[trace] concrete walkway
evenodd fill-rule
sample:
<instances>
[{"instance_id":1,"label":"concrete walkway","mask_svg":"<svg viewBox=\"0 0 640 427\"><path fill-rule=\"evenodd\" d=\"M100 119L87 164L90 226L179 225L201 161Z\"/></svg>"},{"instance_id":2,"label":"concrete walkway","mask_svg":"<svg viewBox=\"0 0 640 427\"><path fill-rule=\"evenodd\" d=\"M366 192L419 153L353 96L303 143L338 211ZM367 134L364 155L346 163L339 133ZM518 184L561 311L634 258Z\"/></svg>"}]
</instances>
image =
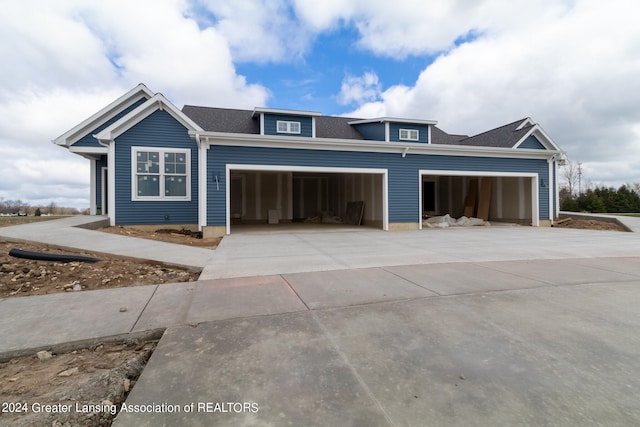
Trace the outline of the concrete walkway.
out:
<instances>
[{"instance_id":1,"label":"concrete walkway","mask_svg":"<svg viewBox=\"0 0 640 427\"><path fill-rule=\"evenodd\" d=\"M210 262L214 254L213 250L142 239L95 231L93 229L108 225L108 220L106 216L74 216L55 220L51 220L16 226L0 228L0 239L16 241L29 241L70 248L74 248L129 257L147 259L200 270Z\"/></svg>"},{"instance_id":2,"label":"concrete walkway","mask_svg":"<svg viewBox=\"0 0 640 427\"><path fill-rule=\"evenodd\" d=\"M61 349L102 340L149 334L166 329L157 349L128 398L127 405L165 404L145 413L120 412L115 426L176 425L435 425L637 425L640 421L637 391L640 387L640 341L636 332L640 326L640 235L635 233L518 227L403 232L303 233L261 236L248 234L228 235L210 258L187 262L208 264L204 272L211 277L195 282L58 294L0 300L0 358L46 349ZM100 251L143 257L156 242L136 242L114 234L113 246L97 243L93 231L71 228L73 220L67 218L55 232L32 226L1 228L0 236ZM156 258L174 256L175 244L149 254Z\"/></svg>"}]
</instances>

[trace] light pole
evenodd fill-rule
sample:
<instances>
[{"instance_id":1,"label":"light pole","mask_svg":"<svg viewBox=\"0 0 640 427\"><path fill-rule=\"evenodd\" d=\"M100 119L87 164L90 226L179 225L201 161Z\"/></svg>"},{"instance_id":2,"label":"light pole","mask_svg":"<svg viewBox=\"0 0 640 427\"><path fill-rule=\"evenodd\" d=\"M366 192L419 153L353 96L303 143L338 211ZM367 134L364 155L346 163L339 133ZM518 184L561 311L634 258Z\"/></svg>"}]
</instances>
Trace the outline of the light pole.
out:
<instances>
[{"instance_id":1,"label":"light pole","mask_svg":"<svg viewBox=\"0 0 640 427\"><path fill-rule=\"evenodd\" d=\"M579 187L578 196L582 195L581 194L581 179L582 171L581 167L582 163L580 162L578 162L578 173Z\"/></svg>"}]
</instances>

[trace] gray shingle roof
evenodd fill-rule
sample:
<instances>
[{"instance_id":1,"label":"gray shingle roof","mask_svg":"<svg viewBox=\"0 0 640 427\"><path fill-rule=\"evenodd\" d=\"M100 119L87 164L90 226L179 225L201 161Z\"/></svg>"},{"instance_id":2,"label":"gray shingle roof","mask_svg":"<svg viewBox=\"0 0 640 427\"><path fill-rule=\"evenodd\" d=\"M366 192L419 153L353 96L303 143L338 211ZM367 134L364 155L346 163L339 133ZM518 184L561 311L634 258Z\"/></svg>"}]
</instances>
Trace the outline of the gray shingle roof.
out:
<instances>
[{"instance_id":1,"label":"gray shingle roof","mask_svg":"<svg viewBox=\"0 0 640 427\"><path fill-rule=\"evenodd\" d=\"M527 119L522 119L517 121L461 140L457 144L468 146L480 146L502 148L512 148L534 125L529 124L518 130L516 129Z\"/></svg>"},{"instance_id":2,"label":"gray shingle roof","mask_svg":"<svg viewBox=\"0 0 640 427\"><path fill-rule=\"evenodd\" d=\"M206 131L217 132L254 134L260 134L258 119L252 119L252 111L248 110L244 110L204 107L185 105L181 111L194 121Z\"/></svg>"},{"instance_id":3,"label":"gray shingle roof","mask_svg":"<svg viewBox=\"0 0 640 427\"><path fill-rule=\"evenodd\" d=\"M259 120L252 118L252 110L245 110L205 107L185 105L181 111L199 125L206 131L234 133L259 134ZM500 148L511 148L522 138L533 125L529 124L521 129L516 130L526 119L517 121L473 136L448 134L436 126L432 126L431 136L433 144L495 147ZM349 122L359 119L330 116L317 116L316 121L316 137L321 138L351 139L360 140L366 139Z\"/></svg>"}]
</instances>

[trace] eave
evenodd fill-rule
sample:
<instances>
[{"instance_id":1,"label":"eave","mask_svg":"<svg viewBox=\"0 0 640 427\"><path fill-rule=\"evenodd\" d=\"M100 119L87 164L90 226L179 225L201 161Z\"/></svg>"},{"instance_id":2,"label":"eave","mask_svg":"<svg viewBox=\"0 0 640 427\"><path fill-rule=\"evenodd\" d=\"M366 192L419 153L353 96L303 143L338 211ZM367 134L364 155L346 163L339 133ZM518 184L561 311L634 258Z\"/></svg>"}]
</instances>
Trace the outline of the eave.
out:
<instances>
[{"instance_id":1,"label":"eave","mask_svg":"<svg viewBox=\"0 0 640 427\"><path fill-rule=\"evenodd\" d=\"M69 147L93 130L102 125L123 111L143 98L147 99L153 97L153 92L148 89L144 84L140 84L79 124L52 141L55 144L62 146Z\"/></svg>"},{"instance_id":2,"label":"eave","mask_svg":"<svg viewBox=\"0 0 640 427\"><path fill-rule=\"evenodd\" d=\"M285 148L315 150L351 151L366 152L396 153L404 157L408 154L452 156L493 157L516 158L550 159L559 154L563 153L559 150L545 150L484 147L474 147L458 145L445 145L416 143L322 138L289 137L285 138L267 135L245 134L214 132L190 132L190 135L201 143L211 145L239 146L273 148Z\"/></svg>"},{"instance_id":3,"label":"eave","mask_svg":"<svg viewBox=\"0 0 640 427\"><path fill-rule=\"evenodd\" d=\"M179 122L191 131L201 132L203 129L176 107L161 94L156 94L147 101L117 121L94 136L102 145L107 144L150 115L157 110L162 110L167 112Z\"/></svg>"}]
</instances>

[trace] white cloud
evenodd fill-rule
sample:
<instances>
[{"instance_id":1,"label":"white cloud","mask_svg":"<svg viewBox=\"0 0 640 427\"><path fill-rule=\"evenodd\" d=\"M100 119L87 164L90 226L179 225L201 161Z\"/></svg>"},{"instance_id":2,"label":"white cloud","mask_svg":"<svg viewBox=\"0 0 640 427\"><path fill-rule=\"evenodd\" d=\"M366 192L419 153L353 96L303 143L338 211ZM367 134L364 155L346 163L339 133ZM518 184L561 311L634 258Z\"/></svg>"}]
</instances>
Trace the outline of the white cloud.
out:
<instances>
[{"instance_id":1,"label":"white cloud","mask_svg":"<svg viewBox=\"0 0 640 427\"><path fill-rule=\"evenodd\" d=\"M193 13L209 13L213 15L212 19L205 20L204 24L216 29L228 42L234 57L235 61L249 61L261 63L268 62L293 62L301 59L309 48L315 32L296 18L294 10L288 1L282 0L196 0Z\"/></svg>"},{"instance_id":2,"label":"white cloud","mask_svg":"<svg viewBox=\"0 0 640 427\"><path fill-rule=\"evenodd\" d=\"M29 200L54 199L60 205L88 207L88 162L53 145L50 141L114 100L140 82L146 83L151 90L161 91L180 107L184 103L249 108L266 103L269 93L264 87L247 83L246 79L236 72L227 41L215 28L200 29L195 21L188 17L189 4L181 0L99 2L76 0L26 0L4 4L0 22L0 54L4 59L0 72L0 180L0 198Z\"/></svg>"},{"instance_id":3,"label":"white cloud","mask_svg":"<svg viewBox=\"0 0 640 427\"><path fill-rule=\"evenodd\" d=\"M377 101L381 92L381 85L378 77L375 72L365 72L363 75L358 77L349 75L344 78L342 83L340 92L338 96L338 102L343 105L348 105L354 103L359 104Z\"/></svg>"},{"instance_id":4,"label":"white cloud","mask_svg":"<svg viewBox=\"0 0 640 427\"><path fill-rule=\"evenodd\" d=\"M640 122L640 62L640 32L636 30L638 15L632 1L603 2L584 0L575 4L570 11L561 6L533 16L524 13L511 17L524 25L507 25L489 20L479 24L486 29L483 36L454 48L443 54L424 70L413 86L391 86L382 92L380 100L360 105L351 115L360 116L376 115L415 116L439 120L440 126L450 132L472 134L528 116L539 122L550 135L573 159L583 161L594 182L612 180L618 172L625 177L622 181L640 181L637 169L629 167L630 159L640 159L640 138L635 130ZM454 23L456 16L446 16L441 24ZM380 39L388 35L381 30Z\"/></svg>"}]
</instances>

